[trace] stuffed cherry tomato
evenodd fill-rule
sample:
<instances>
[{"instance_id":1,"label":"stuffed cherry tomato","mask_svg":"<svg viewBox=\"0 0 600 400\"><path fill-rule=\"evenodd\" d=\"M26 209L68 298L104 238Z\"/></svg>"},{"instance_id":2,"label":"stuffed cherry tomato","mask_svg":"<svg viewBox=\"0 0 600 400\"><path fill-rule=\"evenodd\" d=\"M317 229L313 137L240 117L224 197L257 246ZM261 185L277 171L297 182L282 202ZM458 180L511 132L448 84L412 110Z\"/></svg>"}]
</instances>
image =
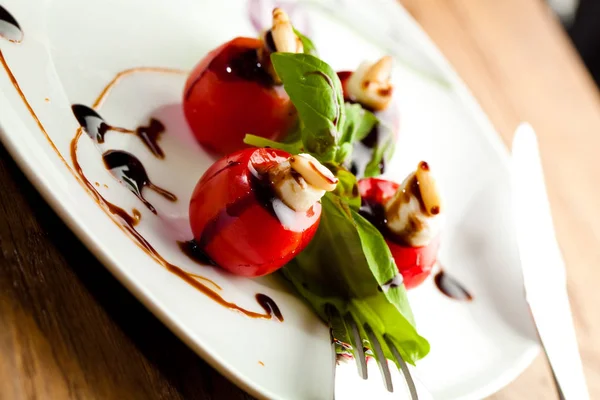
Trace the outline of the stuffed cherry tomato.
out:
<instances>
[{"instance_id":1,"label":"stuffed cherry tomato","mask_svg":"<svg viewBox=\"0 0 600 400\"><path fill-rule=\"evenodd\" d=\"M222 155L244 148L243 137L248 133L274 140L280 140L295 123L297 118L295 109L270 64L270 53L274 51L302 52L302 45L285 13L276 8L273 13L273 27L260 39L238 37L222 45L209 53L194 69L187 80L184 91L183 106L187 121L198 141L211 152Z\"/></svg>"},{"instance_id":2,"label":"stuffed cherry tomato","mask_svg":"<svg viewBox=\"0 0 600 400\"><path fill-rule=\"evenodd\" d=\"M407 289L414 288L423 282L429 275L437 260L439 244L440 214L441 210L439 193L427 163L421 162L416 171L410 174L402 184L376 178L370 178L359 181L359 190L362 200L361 214L375 225L383 235L389 247Z\"/></svg>"},{"instance_id":3,"label":"stuffed cherry tomato","mask_svg":"<svg viewBox=\"0 0 600 400\"><path fill-rule=\"evenodd\" d=\"M344 71L338 72L338 76L342 84L345 100L361 104L365 108L374 111L381 111L386 109L392 100L393 86L390 81L393 63L391 56L385 56L376 62L372 63L366 61L360 64L356 71Z\"/></svg>"},{"instance_id":4,"label":"stuffed cherry tomato","mask_svg":"<svg viewBox=\"0 0 600 400\"><path fill-rule=\"evenodd\" d=\"M219 160L208 169L198 182L191 199L190 208L190 223L198 248L219 266L235 274L252 277L268 274L280 268L306 247L316 232L321 214L321 205L319 201L326 191L334 190L338 180L330 171L309 155L292 156L281 150L251 148L236 152Z\"/></svg>"},{"instance_id":5,"label":"stuffed cherry tomato","mask_svg":"<svg viewBox=\"0 0 600 400\"><path fill-rule=\"evenodd\" d=\"M342 71L337 73L342 85L345 101L359 104L366 109L374 112L379 122L363 140L355 144L351 163L348 168L359 177L364 176L367 165L371 160L374 151L379 145L388 146L385 142L396 143L400 124L398 108L392 100L393 86L390 80L392 65L392 57L386 56L374 63L363 62L356 71ZM379 169L382 174L385 165L381 164Z\"/></svg>"}]
</instances>

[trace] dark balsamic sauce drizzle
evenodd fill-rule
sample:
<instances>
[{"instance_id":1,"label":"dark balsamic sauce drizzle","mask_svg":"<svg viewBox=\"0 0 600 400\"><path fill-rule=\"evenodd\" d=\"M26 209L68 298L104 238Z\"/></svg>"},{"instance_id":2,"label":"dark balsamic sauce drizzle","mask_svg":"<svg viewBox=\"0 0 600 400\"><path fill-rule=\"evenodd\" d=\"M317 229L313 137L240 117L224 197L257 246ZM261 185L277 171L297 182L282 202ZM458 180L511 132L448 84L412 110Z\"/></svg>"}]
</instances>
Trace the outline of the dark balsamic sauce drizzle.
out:
<instances>
[{"instance_id":1,"label":"dark balsamic sauce drizzle","mask_svg":"<svg viewBox=\"0 0 600 400\"><path fill-rule=\"evenodd\" d=\"M440 270L434 277L434 281L438 289L446 296L455 300L462 301L471 301L473 298L471 294L454 278L450 275L447 274L444 270Z\"/></svg>"},{"instance_id":2,"label":"dark balsamic sauce drizzle","mask_svg":"<svg viewBox=\"0 0 600 400\"><path fill-rule=\"evenodd\" d=\"M23 38L23 32L20 26L16 20L5 8L0 5L0 36L14 43L20 43Z\"/></svg>"},{"instance_id":3,"label":"dark balsamic sauce drizzle","mask_svg":"<svg viewBox=\"0 0 600 400\"><path fill-rule=\"evenodd\" d=\"M206 72L206 70L204 70L196 77L189 87L185 93L185 100L189 100L193 92L197 85L203 77Z\"/></svg>"},{"instance_id":4,"label":"dark balsamic sauce drizzle","mask_svg":"<svg viewBox=\"0 0 600 400\"><path fill-rule=\"evenodd\" d=\"M358 213L370 222L383 234L388 234L387 219L384 207L382 204L376 202L368 201L367 199L363 198L361 202L361 206Z\"/></svg>"},{"instance_id":5,"label":"dark balsamic sauce drizzle","mask_svg":"<svg viewBox=\"0 0 600 400\"><path fill-rule=\"evenodd\" d=\"M189 87L185 95L185 100L189 99L197 85L206 73L210 71L216 75L219 80L229 82L244 80L245 81L255 82L266 88L271 88L275 85L275 81L262 61L260 57L258 49L249 48L237 46L229 46L214 58L204 70L196 78Z\"/></svg>"},{"instance_id":6,"label":"dark balsamic sauce drizzle","mask_svg":"<svg viewBox=\"0 0 600 400\"><path fill-rule=\"evenodd\" d=\"M358 213L374 225L382 234L386 238L400 245L407 246L411 245L401 236L396 234L389 229L387 223L386 211L383 204L367 200L364 197L361 201L361 206ZM404 202L409 202L411 197L414 196L418 200L422 212L427 212L424 202L422 198L418 182L418 181L414 175L408 183L404 192ZM414 224L418 224L418 220L409 219L409 223ZM417 230L418 225L411 225ZM400 205L400 203L396 203L396 207ZM391 213L396 213L392 209Z\"/></svg>"},{"instance_id":7,"label":"dark balsamic sauce drizzle","mask_svg":"<svg viewBox=\"0 0 600 400\"><path fill-rule=\"evenodd\" d=\"M230 159L227 163L227 165L215 172L215 173L205 180L205 182L208 182L218 175L222 172L237 165L240 165L240 162L236 161L232 161Z\"/></svg>"},{"instance_id":8,"label":"dark balsamic sauce drizzle","mask_svg":"<svg viewBox=\"0 0 600 400\"><path fill-rule=\"evenodd\" d=\"M164 153L162 149L158 144L158 139L163 132L165 131L165 127L162 122L154 118L151 118L148 126L141 126L135 129L135 133L155 156L160 159L164 159Z\"/></svg>"},{"instance_id":9,"label":"dark balsamic sauce drizzle","mask_svg":"<svg viewBox=\"0 0 600 400\"><path fill-rule=\"evenodd\" d=\"M109 150L102 154L103 161L106 167L117 179L128 187L144 204L152 213L157 214L155 207L147 201L143 195L143 189L146 187L154 191L163 197L170 201L174 202L178 199L174 194L156 185L151 182L143 165L138 158L127 152L119 150Z\"/></svg>"},{"instance_id":10,"label":"dark balsamic sauce drizzle","mask_svg":"<svg viewBox=\"0 0 600 400\"><path fill-rule=\"evenodd\" d=\"M215 265L214 261L209 258L202 250L194 240L188 241L178 241L177 243L182 252L192 260L201 264L206 265L206 264ZM259 293L255 295L256 300L269 316L275 316L279 321L283 322L284 318L277 304L269 296ZM220 289L220 287L213 282L204 277L192 274L190 274L192 277L208 281Z\"/></svg>"},{"instance_id":11,"label":"dark balsamic sauce drizzle","mask_svg":"<svg viewBox=\"0 0 600 400\"><path fill-rule=\"evenodd\" d=\"M178 241L177 243L181 251L190 259L202 265L217 265L198 245L196 241L192 239L188 241Z\"/></svg>"},{"instance_id":12,"label":"dark balsamic sauce drizzle","mask_svg":"<svg viewBox=\"0 0 600 400\"><path fill-rule=\"evenodd\" d=\"M105 123L104 119L93 109L81 104L75 104L71 107L73 113L79 124L89 137L96 143L103 143L105 134L109 129L109 125Z\"/></svg>"},{"instance_id":13,"label":"dark balsamic sauce drizzle","mask_svg":"<svg viewBox=\"0 0 600 400\"><path fill-rule=\"evenodd\" d=\"M70 154L73 167L68 164L54 143L20 87L1 50L0 51L0 63L7 74L13 86L51 147L65 166L86 189L99 206L114 220L114 215L123 222L116 224L133 239L136 244L158 263L219 304L227 308L238 311L251 318L272 319L273 314L282 322L283 317L276 303L266 295L257 294L256 299L266 313L253 312L228 301L196 279L201 279L220 289L219 285L207 278L191 274L165 260L135 228L141 218L141 213L134 208L131 215L118 206L108 201L99 193L91 182L85 177L77 156L77 145L86 124L82 124L81 118L75 114L82 128L77 129L75 136L71 141L70 148ZM0 5L0 36L12 42L19 43L23 38L23 33L17 21L5 8ZM136 133L159 159L165 156L156 143L159 135L165 128L156 120L151 120L148 129L137 129ZM137 72L158 72L181 73L183 71L160 68L147 68L141 67L119 72L103 90L93 105L98 106L106 97L115 84L124 76ZM123 129L127 133L131 132ZM96 137L91 138L96 141Z\"/></svg>"},{"instance_id":14,"label":"dark balsamic sauce drizzle","mask_svg":"<svg viewBox=\"0 0 600 400\"><path fill-rule=\"evenodd\" d=\"M341 107L343 106L336 95L336 92L334 84L331 78L327 75L321 71L315 70L317 71L312 71L305 74L304 76L316 75L321 77L325 80L327 84L332 90L333 95L334 99L333 99L336 106L336 114L332 120L333 124L337 127L341 113Z\"/></svg>"},{"instance_id":15,"label":"dark balsamic sauce drizzle","mask_svg":"<svg viewBox=\"0 0 600 400\"><path fill-rule=\"evenodd\" d=\"M272 29L270 29L265 33L265 37L264 42L266 50L270 53L272 53L276 52L276 47L272 33Z\"/></svg>"},{"instance_id":16,"label":"dark balsamic sauce drizzle","mask_svg":"<svg viewBox=\"0 0 600 400\"><path fill-rule=\"evenodd\" d=\"M73 169L65 162L66 166L72 171L77 179L85 186L92 197L109 216L116 216L124 222L116 224L133 239L136 244L158 263L217 303L229 309L238 311L251 318L272 319L276 308L277 312L276 317L282 313L272 300L268 303L270 307L268 311L261 305L265 309L265 313L253 312L226 300L220 295L200 281L208 283L220 290L220 286L208 278L192 274L169 262L160 254L152 246L134 227L139 221L141 215L138 210L133 209L133 217L121 208L109 202L99 193L91 182L85 177L77 156L77 148L79 140L83 133L83 126L77 130L71 142L70 152ZM141 67L119 72L103 90L94 103L94 107L99 106L104 100L116 83L124 76L138 72L156 72L181 73L181 71ZM43 132L47 134L32 109L28 107ZM14 78L15 88L19 91L26 105L28 105ZM11 77L10 69L3 63L5 68ZM60 156L60 152L54 147L56 154ZM0 52L0 61L4 60ZM236 164L232 162L228 167Z\"/></svg>"},{"instance_id":17,"label":"dark balsamic sauce drizzle","mask_svg":"<svg viewBox=\"0 0 600 400\"><path fill-rule=\"evenodd\" d=\"M198 241L198 245L200 249L205 249L212 241L216 237L220 231L224 229L236 220L236 217L242 214L244 210L245 210L253 204L254 196L250 193L249 193L233 202L228 204L212 219L206 224Z\"/></svg>"},{"instance_id":18,"label":"dark balsamic sauce drizzle","mask_svg":"<svg viewBox=\"0 0 600 400\"><path fill-rule=\"evenodd\" d=\"M256 49L243 49L240 53L239 48L234 49L234 56L224 60L219 59L219 56L209 64L208 69L216 74L222 81L231 81L242 80L255 82L267 88L274 86L274 81L271 75L263 66Z\"/></svg>"},{"instance_id":19,"label":"dark balsamic sauce drizzle","mask_svg":"<svg viewBox=\"0 0 600 400\"><path fill-rule=\"evenodd\" d=\"M401 274L398 274L386 282L382 285L378 286L378 291L382 292L386 292L391 289L401 286L403 283L403 278Z\"/></svg>"},{"instance_id":20,"label":"dark balsamic sauce drizzle","mask_svg":"<svg viewBox=\"0 0 600 400\"><path fill-rule=\"evenodd\" d=\"M66 161L54 143L29 102L21 88L16 78L8 64L1 50L0 51L0 64L5 71L13 87L18 94L31 116L51 147L67 169L71 169L69 164ZM18 23L15 19L5 8L0 5L0 37L14 43L20 43L23 38L23 33Z\"/></svg>"},{"instance_id":21,"label":"dark balsamic sauce drizzle","mask_svg":"<svg viewBox=\"0 0 600 400\"><path fill-rule=\"evenodd\" d=\"M411 194L415 196L419 203L421 211L426 214L429 214L429 211L426 206L421 193L418 180L414 175L410 181L408 185L409 190L405 194L405 198L407 202Z\"/></svg>"},{"instance_id":22,"label":"dark balsamic sauce drizzle","mask_svg":"<svg viewBox=\"0 0 600 400\"><path fill-rule=\"evenodd\" d=\"M106 123L104 119L93 109L84 105L78 104L72 105L72 110L78 122L92 140L99 144L104 143L106 132L113 131L125 134L132 134L137 136L152 153L155 156L160 159L164 159L164 153L162 149L158 144L158 139L165 130L164 125L157 119L151 118L148 126L141 126L133 130L112 126Z\"/></svg>"},{"instance_id":23,"label":"dark balsamic sauce drizzle","mask_svg":"<svg viewBox=\"0 0 600 400\"><path fill-rule=\"evenodd\" d=\"M372 150L376 148L379 143L379 138L380 134L379 129L379 125L375 125L371 131L362 139L360 143L367 148Z\"/></svg>"},{"instance_id":24,"label":"dark balsamic sauce drizzle","mask_svg":"<svg viewBox=\"0 0 600 400\"><path fill-rule=\"evenodd\" d=\"M135 213L132 210L133 216L128 213L123 209L112 203L107 202L107 206L111 213L116 215L124 221L127 225L132 226L136 226L139 222L141 218L141 214L139 212Z\"/></svg>"},{"instance_id":25,"label":"dark balsamic sauce drizzle","mask_svg":"<svg viewBox=\"0 0 600 400\"><path fill-rule=\"evenodd\" d=\"M74 167L74 172L79 181L84 185L97 203L104 209L120 218L124 222L126 227L132 228L137 225L141 219L141 213L135 207L132 211L133 216L120 207L108 201L98 192L94 186L85 176L77 158L77 144L83 130L79 128L74 138L71 142L70 149L71 157ZM126 231L130 232L127 228Z\"/></svg>"},{"instance_id":26,"label":"dark balsamic sauce drizzle","mask_svg":"<svg viewBox=\"0 0 600 400\"><path fill-rule=\"evenodd\" d=\"M389 229L387 223L387 219L384 206L379 203L369 201L363 198L361 202L361 206L358 213L374 225L385 238L401 245L409 246L408 243Z\"/></svg>"},{"instance_id":27,"label":"dark balsamic sauce drizzle","mask_svg":"<svg viewBox=\"0 0 600 400\"><path fill-rule=\"evenodd\" d=\"M121 208L107 201L94 187L86 178L79 163L77 155L77 144L83 132L83 129L78 129L76 135L71 142L71 157L75 170L76 175L81 182L87 187L89 192L103 209L108 211L109 215L117 215L125 224L118 224L135 242L144 251L153 259L172 273L176 275L214 301L227 308L238 311L251 318L272 319L272 313L260 313L248 310L224 299L223 297L200 281L201 280L209 283L219 289L219 285L207 278L188 273L179 267L169 262L159 253L152 246L134 227L138 222Z\"/></svg>"},{"instance_id":28,"label":"dark balsamic sauce drizzle","mask_svg":"<svg viewBox=\"0 0 600 400\"><path fill-rule=\"evenodd\" d=\"M257 202L272 215L277 218L274 208L273 203L277 198L273 190L271 183L268 179L262 179L250 173L250 184L251 190L245 195L228 204L210 221L206 224L197 244L200 249L205 249L218 234L222 230L232 223L251 206ZM228 167L229 165L213 175L213 177Z\"/></svg>"},{"instance_id":29,"label":"dark balsamic sauce drizzle","mask_svg":"<svg viewBox=\"0 0 600 400\"><path fill-rule=\"evenodd\" d=\"M274 203L278 198L274 190L271 180L266 176L256 176L250 173L250 180L251 192L262 207L266 210L274 217L280 219L274 209ZM233 207L233 209L236 213L231 215L240 215L242 210L238 207ZM295 213L297 212L290 209L290 211Z\"/></svg>"},{"instance_id":30,"label":"dark balsamic sauce drizzle","mask_svg":"<svg viewBox=\"0 0 600 400\"><path fill-rule=\"evenodd\" d=\"M139 222L141 219L141 212L135 208L133 208L132 211L133 216L133 220L131 224L132 226L136 226Z\"/></svg>"},{"instance_id":31,"label":"dark balsamic sauce drizzle","mask_svg":"<svg viewBox=\"0 0 600 400\"><path fill-rule=\"evenodd\" d=\"M284 322L284 318L279 308L275 302L268 296L264 294L259 293L255 296L257 301L265 311L267 313L270 315L274 315L280 322Z\"/></svg>"}]
</instances>

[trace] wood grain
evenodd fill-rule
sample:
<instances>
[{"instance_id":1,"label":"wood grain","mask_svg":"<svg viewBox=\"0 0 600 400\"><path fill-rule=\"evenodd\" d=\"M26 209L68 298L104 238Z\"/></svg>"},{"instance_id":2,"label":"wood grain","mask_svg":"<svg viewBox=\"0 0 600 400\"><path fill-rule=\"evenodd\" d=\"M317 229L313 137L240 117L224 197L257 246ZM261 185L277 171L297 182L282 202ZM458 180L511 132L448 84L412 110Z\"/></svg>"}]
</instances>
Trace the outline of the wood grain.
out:
<instances>
[{"instance_id":1,"label":"wood grain","mask_svg":"<svg viewBox=\"0 0 600 400\"><path fill-rule=\"evenodd\" d=\"M4 149L0 148L0 361L0 399L251 399L197 357L131 296L81 244L50 209L24 177ZM402 0L405 5L439 46L478 99L508 145L518 121L528 120L538 131L556 228L568 267L569 288L581 350L592 398L600 398L600 316L596 308L600 300L596 284L600 279L600 220L596 208L600 201L600 115L600 97L562 30L541 0ZM524 374L491 399L551 399L554 395L544 358L539 358Z\"/></svg>"},{"instance_id":2,"label":"wood grain","mask_svg":"<svg viewBox=\"0 0 600 400\"><path fill-rule=\"evenodd\" d=\"M558 237L568 269L568 287L586 375L592 398L600 398L600 314L597 309L600 299L600 291L596 288L600 275L600 215L597 211L600 200L600 100L599 93L559 24L541 0L401 0L446 56L481 104L507 145L511 142L514 129L521 120L531 122L538 134L551 205ZM515 399L554 399L551 379L544 359L540 356L529 369L513 383L491 398L496 400Z\"/></svg>"}]
</instances>

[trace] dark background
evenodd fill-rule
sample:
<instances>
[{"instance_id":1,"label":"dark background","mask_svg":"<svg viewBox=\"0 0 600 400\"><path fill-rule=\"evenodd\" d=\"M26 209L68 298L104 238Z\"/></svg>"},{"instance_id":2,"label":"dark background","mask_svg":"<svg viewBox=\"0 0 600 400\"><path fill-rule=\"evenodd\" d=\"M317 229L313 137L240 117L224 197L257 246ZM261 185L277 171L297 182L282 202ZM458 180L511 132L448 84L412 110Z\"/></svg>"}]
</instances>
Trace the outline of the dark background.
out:
<instances>
[{"instance_id":1,"label":"dark background","mask_svg":"<svg viewBox=\"0 0 600 400\"><path fill-rule=\"evenodd\" d=\"M568 22L565 19L564 25L573 43L594 79L598 86L600 83L600 0L580 0L572 20Z\"/></svg>"}]
</instances>

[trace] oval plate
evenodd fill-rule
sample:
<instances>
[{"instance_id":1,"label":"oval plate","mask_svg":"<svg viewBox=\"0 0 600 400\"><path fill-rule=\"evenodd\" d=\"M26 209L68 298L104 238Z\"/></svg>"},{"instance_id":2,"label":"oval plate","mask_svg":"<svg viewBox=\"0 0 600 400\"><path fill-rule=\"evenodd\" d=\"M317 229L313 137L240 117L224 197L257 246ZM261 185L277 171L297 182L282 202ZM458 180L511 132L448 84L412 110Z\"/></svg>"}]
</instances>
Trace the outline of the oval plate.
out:
<instances>
[{"instance_id":1,"label":"oval plate","mask_svg":"<svg viewBox=\"0 0 600 400\"><path fill-rule=\"evenodd\" d=\"M454 301L439 293L431 280L409 294L421 333L431 341L431 354L418 365L415 373L436 399L473 399L485 397L515 378L536 356L535 337L524 301L514 233L510 224L508 155L493 128L456 74L408 14L392 0L267 1L257 0L220 2L192 0L77 1L5 0L2 5L16 20L0 15L0 123L2 140L23 170L55 210L116 277L191 348L239 386L257 397L295 399L331 399L335 389L329 330L279 277L250 280L228 275L214 268L197 264L180 251L177 242L192 238L187 221L188 200L196 181L213 160L195 142L185 122L180 103L187 72L211 49L235 36L254 36L269 23L271 9L277 5L287 10L298 29L314 39L321 57L338 70L355 68L361 60L388 54L395 56L396 101L402 116L400 139L386 175L400 181L420 159L427 159L437 173L448 211L440 257L443 267L467 287L475 299L468 303ZM153 184L175 195L176 201L145 185L142 191L145 203L129 189L122 168L106 170L101 153L110 150L127 151L140 161ZM340 367L335 398L343 398L345 393L387 397L374 370L369 381L360 381L351 364ZM108 131L100 141L81 132L71 107L75 103L94 109L115 131ZM160 121L164 129L157 142L165 157L156 157L157 149L144 144L140 135L153 129L152 119ZM272 310L257 303L258 292L275 300L285 319L269 318Z\"/></svg>"}]
</instances>

